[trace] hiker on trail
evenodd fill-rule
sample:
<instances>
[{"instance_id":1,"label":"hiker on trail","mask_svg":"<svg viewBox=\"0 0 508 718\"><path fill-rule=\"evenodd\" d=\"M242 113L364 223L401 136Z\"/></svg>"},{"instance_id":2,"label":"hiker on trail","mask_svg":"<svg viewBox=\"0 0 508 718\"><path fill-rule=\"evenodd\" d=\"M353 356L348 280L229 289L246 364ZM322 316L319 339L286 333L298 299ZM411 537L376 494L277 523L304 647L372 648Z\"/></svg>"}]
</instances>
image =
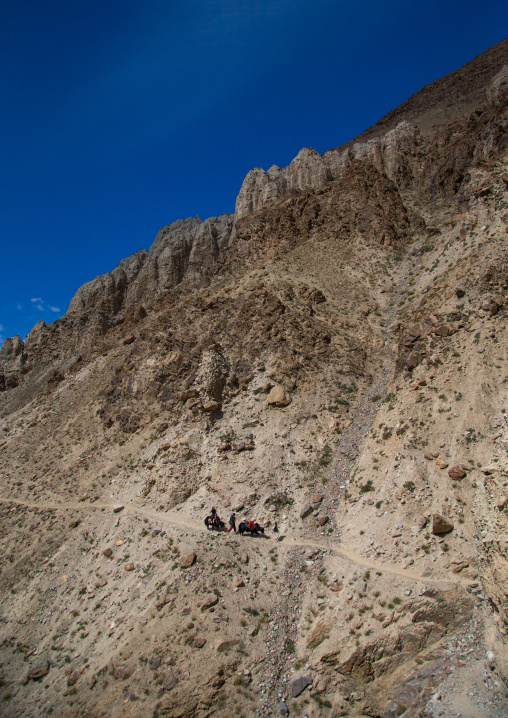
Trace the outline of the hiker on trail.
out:
<instances>
[{"instance_id":1,"label":"hiker on trail","mask_svg":"<svg viewBox=\"0 0 508 718\"><path fill-rule=\"evenodd\" d=\"M234 513L232 513L229 520L229 526L228 533L233 529L235 533L237 532L236 527L236 514Z\"/></svg>"},{"instance_id":2,"label":"hiker on trail","mask_svg":"<svg viewBox=\"0 0 508 718\"><path fill-rule=\"evenodd\" d=\"M211 512L211 516L212 520L215 519L216 514L217 516L217 511L215 507L212 507Z\"/></svg>"},{"instance_id":3,"label":"hiker on trail","mask_svg":"<svg viewBox=\"0 0 508 718\"><path fill-rule=\"evenodd\" d=\"M276 536L278 535L279 531L277 522L274 523L273 531Z\"/></svg>"}]
</instances>

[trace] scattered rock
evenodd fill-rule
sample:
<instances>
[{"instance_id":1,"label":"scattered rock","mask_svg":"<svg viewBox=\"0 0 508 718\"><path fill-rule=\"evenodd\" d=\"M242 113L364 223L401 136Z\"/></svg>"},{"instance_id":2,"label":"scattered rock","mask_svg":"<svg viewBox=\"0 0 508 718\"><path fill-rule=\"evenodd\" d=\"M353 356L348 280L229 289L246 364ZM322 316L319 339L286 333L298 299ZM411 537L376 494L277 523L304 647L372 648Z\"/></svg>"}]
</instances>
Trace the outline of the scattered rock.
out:
<instances>
[{"instance_id":1,"label":"scattered rock","mask_svg":"<svg viewBox=\"0 0 508 718\"><path fill-rule=\"evenodd\" d=\"M103 552L103 555L108 558L109 558L112 556L113 552L114 551L110 548L106 548Z\"/></svg>"},{"instance_id":2,"label":"scattered rock","mask_svg":"<svg viewBox=\"0 0 508 718\"><path fill-rule=\"evenodd\" d=\"M267 404L270 406L282 408L287 406L291 403L291 399L284 387L280 386L275 386L270 392L267 397Z\"/></svg>"},{"instance_id":3,"label":"scattered rock","mask_svg":"<svg viewBox=\"0 0 508 718\"><path fill-rule=\"evenodd\" d=\"M166 605L171 602L171 599L169 595L166 595L163 599L155 604L156 605L156 609L159 611Z\"/></svg>"},{"instance_id":4,"label":"scattered rock","mask_svg":"<svg viewBox=\"0 0 508 718\"><path fill-rule=\"evenodd\" d=\"M331 626L321 621L314 629L311 634L307 640L307 646L309 649L313 649L320 645L321 643L329 637L331 630Z\"/></svg>"},{"instance_id":5,"label":"scattered rock","mask_svg":"<svg viewBox=\"0 0 508 718\"><path fill-rule=\"evenodd\" d=\"M404 336L403 341L404 346L410 346L423 336L428 333L431 327L427 322L421 321L409 328L408 333Z\"/></svg>"},{"instance_id":6,"label":"scattered rock","mask_svg":"<svg viewBox=\"0 0 508 718\"><path fill-rule=\"evenodd\" d=\"M218 402L213 400L209 400L203 404L203 410L206 412L210 413L214 413L218 411L220 407L219 403Z\"/></svg>"},{"instance_id":7,"label":"scattered rock","mask_svg":"<svg viewBox=\"0 0 508 718\"><path fill-rule=\"evenodd\" d=\"M207 640L206 638L199 637L194 640L194 647L200 649L206 644Z\"/></svg>"},{"instance_id":8,"label":"scattered rock","mask_svg":"<svg viewBox=\"0 0 508 718\"><path fill-rule=\"evenodd\" d=\"M232 444L232 449L237 453L248 450L254 450L254 447L255 448L253 444L249 444L243 441L241 441L236 444Z\"/></svg>"},{"instance_id":9,"label":"scattered rock","mask_svg":"<svg viewBox=\"0 0 508 718\"><path fill-rule=\"evenodd\" d=\"M291 681L289 685L292 697L296 697L302 693L308 686L312 685L312 680L311 674L306 675L295 678Z\"/></svg>"},{"instance_id":10,"label":"scattered rock","mask_svg":"<svg viewBox=\"0 0 508 718\"><path fill-rule=\"evenodd\" d=\"M48 674L50 669L50 665L49 661L44 661L35 665L34 667L30 668L28 675L28 679L33 680L40 680Z\"/></svg>"},{"instance_id":11,"label":"scattered rock","mask_svg":"<svg viewBox=\"0 0 508 718\"><path fill-rule=\"evenodd\" d=\"M438 468L442 470L446 469L449 465L447 462L441 459L436 459L435 463Z\"/></svg>"},{"instance_id":12,"label":"scattered rock","mask_svg":"<svg viewBox=\"0 0 508 718\"><path fill-rule=\"evenodd\" d=\"M198 390L194 388L190 389L188 389L183 391L178 394L178 399L182 402L186 402L188 399L195 398L199 395Z\"/></svg>"},{"instance_id":13,"label":"scattered rock","mask_svg":"<svg viewBox=\"0 0 508 718\"><path fill-rule=\"evenodd\" d=\"M247 390L248 386L254 377L254 373L250 373L239 378L238 381L240 386L243 390Z\"/></svg>"},{"instance_id":14,"label":"scattered rock","mask_svg":"<svg viewBox=\"0 0 508 718\"><path fill-rule=\"evenodd\" d=\"M133 562L127 562L124 567L126 571L133 571L135 568L135 563Z\"/></svg>"},{"instance_id":15,"label":"scattered rock","mask_svg":"<svg viewBox=\"0 0 508 718\"><path fill-rule=\"evenodd\" d=\"M217 598L219 597L214 594L209 594L201 606L201 610L204 611L213 607L217 604L219 599Z\"/></svg>"},{"instance_id":16,"label":"scattered rock","mask_svg":"<svg viewBox=\"0 0 508 718\"><path fill-rule=\"evenodd\" d=\"M289 715L289 711L287 706L284 700L282 698L279 702L279 710L281 715L285 716Z\"/></svg>"},{"instance_id":17,"label":"scattered rock","mask_svg":"<svg viewBox=\"0 0 508 718\"><path fill-rule=\"evenodd\" d=\"M321 526L323 526L327 524L329 520L329 516L325 515L323 516L319 516L318 519L318 524Z\"/></svg>"},{"instance_id":18,"label":"scattered rock","mask_svg":"<svg viewBox=\"0 0 508 718\"><path fill-rule=\"evenodd\" d=\"M243 651L245 648L244 642L239 639L231 639L229 640L223 641L218 645L216 650L219 652L224 652L230 650L235 647L237 647Z\"/></svg>"},{"instance_id":19,"label":"scattered rock","mask_svg":"<svg viewBox=\"0 0 508 718\"><path fill-rule=\"evenodd\" d=\"M409 371L415 368L423 361L423 353L416 351L412 351L408 357L406 361L406 367Z\"/></svg>"},{"instance_id":20,"label":"scattered rock","mask_svg":"<svg viewBox=\"0 0 508 718\"><path fill-rule=\"evenodd\" d=\"M73 529L80 525L80 520L78 519L76 519L69 522L68 527L69 529Z\"/></svg>"},{"instance_id":21,"label":"scattered rock","mask_svg":"<svg viewBox=\"0 0 508 718\"><path fill-rule=\"evenodd\" d=\"M120 504L118 504L113 507L113 511L114 513L118 513L122 511L124 509L124 505Z\"/></svg>"},{"instance_id":22,"label":"scattered rock","mask_svg":"<svg viewBox=\"0 0 508 718\"><path fill-rule=\"evenodd\" d=\"M436 535L446 534L452 531L455 525L448 519L439 514L433 514L432 519L432 533Z\"/></svg>"},{"instance_id":23,"label":"scattered rock","mask_svg":"<svg viewBox=\"0 0 508 718\"><path fill-rule=\"evenodd\" d=\"M163 690L167 692L171 691L177 684L178 680L172 672L169 672L163 676Z\"/></svg>"},{"instance_id":24,"label":"scattered rock","mask_svg":"<svg viewBox=\"0 0 508 718\"><path fill-rule=\"evenodd\" d=\"M304 519L312 513L313 509L312 505L308 503L304 505L304 506L300 512L300 519Z\"/></svg>"},{"instance_id":25,"label":"scattered rock","mask_svg":"<svg viewBox=\"0 0 508 718\"><path fill-rule=\"evenodd\" d=\"M443 323L438 325L434 327L434 332L436 336L445 337L453 335L457 330L455 326L451 324L447 323Z\"/></svg>"},{"instance_id":26,"label":"scattered rock","mask_svg":"<svg viewBox=\"0 0 508 718\"><path fill-rule=\"evenodd\" d=\"M67 687L71 687L75 685L79 679L80 675L78 671L74 671L68 676L67 681Z\"/></svg>"},{"instance_id":27,"label":"scattered rock","mask_svg":"<svg viewBox=\"0 0 508 718\"><path fill-rule=\"evenodd\" d=\"M500 469L494 464L491 465L489 465L482 468L482 472L486 475L488 476L493 474Z\"/></svg>"},{"instance_id":28,"label":"scattered rock","mask_svg":"<svg viewBox=\"0 0 508 718\"><path fill-rule=\"evenodd\" d=\"M194 564L197 559L197 556L195 552L192 552L180 558L180 568L184 569L188 569L189 568Z\"/></svg>"},{"instance_id":29,"label":"scattered rock","mask_svg":"<svg viewBox=\"0 0 508 718\"><path fill-rule=\"evenodd\" d=\"M463 479L466 475L466 471L462 468L456 465L456 466L451 467L448 471L448 475L454 480L459 480Z\"/></svg>"},{"instance_id":30,"label":"scattered rock","mask_svg":"<svg viewBox=\"0 0 508 718\"><path fill-rule=\"evenodd\" d=\"M423 516L419 516L418 518L417 516L416 522L417 526L421 529L423 529L426 527L427 523L427 517Z\"/></svg>"},{"instance_id":31,"label":"scattered rock","mask_svg":"<svg viewBox=\"0 0 508 718\"><path fill-rule=\"evenodd\" d=\"M502 496L496 503L496 505L497 509L501 511L507 506L508 502L508 498L506 496Z\"/></svg>"}]
</instances>

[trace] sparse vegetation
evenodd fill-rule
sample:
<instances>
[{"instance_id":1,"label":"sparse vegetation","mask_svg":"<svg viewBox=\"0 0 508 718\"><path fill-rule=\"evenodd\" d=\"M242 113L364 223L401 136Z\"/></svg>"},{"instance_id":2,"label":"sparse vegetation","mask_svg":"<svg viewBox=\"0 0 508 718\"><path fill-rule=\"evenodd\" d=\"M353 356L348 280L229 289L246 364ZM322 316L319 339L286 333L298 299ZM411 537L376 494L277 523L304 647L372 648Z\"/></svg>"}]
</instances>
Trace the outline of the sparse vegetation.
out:
<instances>
[{"instance_id":1,"label":"sparse vegetation","mask_svg":"<svg viewBox=\"0 0 508 718\"><path fill-rule=\"evenodd\" d=\"M361 485L360 486L360 492L363 493L371 492L375 490L373 484L372 480L369 479L365 484Z\"/></svg>"}]
</instances>

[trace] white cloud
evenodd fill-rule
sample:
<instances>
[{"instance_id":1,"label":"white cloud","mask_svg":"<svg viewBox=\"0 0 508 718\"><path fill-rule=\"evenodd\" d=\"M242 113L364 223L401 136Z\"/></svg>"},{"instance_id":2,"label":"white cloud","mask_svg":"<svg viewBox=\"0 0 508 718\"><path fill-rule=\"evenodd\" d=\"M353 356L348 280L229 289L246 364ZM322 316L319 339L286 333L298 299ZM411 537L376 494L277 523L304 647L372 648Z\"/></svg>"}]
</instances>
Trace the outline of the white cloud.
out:
<instances>
[{"instance_id":1,"label":"white cloud","mask_svg":"<svg viewBox=\"0 0 508 718\"><path fill-rule=\"evenodd\" d=\"M60 308L52 306L49 306L49 309L53 312L57 313L60 312Z\"/></svg>"},{"instance_id":2,"label":"white cloud","mask_svg":"<svg viewBox=\"0 0 508 718\"><path fill-rule=\"evenodd\" d=\"M18 310L22 310L23 308L21 304L17 304L17 308Z\"/></svg>"},{"instance_id":3,"label":"white cloud","mask_svg":"<svg viewBox=\"0 0 508 718\"><path fill-rule=\"evenodd\" d=\"M40 304L37 304L36 307L39 311L44 311L44 307Z\"/></svg>"},{"instance_id":4,"label":"white cloud","mask_svg":"<svg viewBox=\"0 0 508 718\"><path fill-rule=\"evenodd\" d=\"M42 298L38 297L40 298L31 298L30 301L34 303L38 302L42 302L43 301Z\"/></svg>"}]
</instances>

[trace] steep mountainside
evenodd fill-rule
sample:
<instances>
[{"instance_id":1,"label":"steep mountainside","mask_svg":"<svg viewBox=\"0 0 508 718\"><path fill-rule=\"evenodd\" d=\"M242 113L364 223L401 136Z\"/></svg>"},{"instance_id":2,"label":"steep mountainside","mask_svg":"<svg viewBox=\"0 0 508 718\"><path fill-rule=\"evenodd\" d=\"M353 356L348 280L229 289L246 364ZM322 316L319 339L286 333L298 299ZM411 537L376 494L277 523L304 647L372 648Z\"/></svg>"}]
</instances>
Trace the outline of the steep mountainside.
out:
<instances>
[{"instance_id":1,"label":"steep mountainside","mask_svg":"<svg viewBox=\"0 0 508 718\"><path fill-rule=\"evenodd\" d=\"M508 235L508 41L422 91L349 146L320 154L305 148L287 168L253 169L242 184L234 215L181 220L161 229L153 244L79 289L64 317L50 326L39 322L26 339L7 339L0 351L0 506L2 571L0 577L0 673L3 716L217 716L375 716L497 718L508 713L508 539ZM202 521L213 505L223 517L256 519L265 529L264 537L208 531Z\"/></svg>"}]
</instances>

